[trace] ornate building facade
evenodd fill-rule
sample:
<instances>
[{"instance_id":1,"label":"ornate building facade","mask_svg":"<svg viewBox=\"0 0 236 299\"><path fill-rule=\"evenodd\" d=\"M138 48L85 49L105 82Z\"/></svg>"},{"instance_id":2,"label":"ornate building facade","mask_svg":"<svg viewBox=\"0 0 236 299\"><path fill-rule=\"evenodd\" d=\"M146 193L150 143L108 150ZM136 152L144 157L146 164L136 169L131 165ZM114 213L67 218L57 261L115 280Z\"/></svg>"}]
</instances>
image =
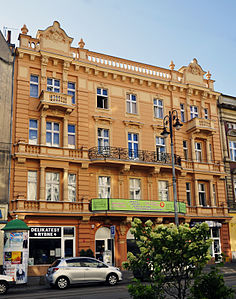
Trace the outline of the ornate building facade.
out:
<instances>
[{"instance_id":1,"label":"ornate building facade","mask_svg":"<svg viewBox=\"0 0 236 299\"><path fill-rule=\"evenodd\" d=\"M210 227L213 240L212 255L215 259L222 252L230 256L228 212L225 194L225 175L220 142L219 122L217 110L217 102L219 95L214 89L210 73L205 73L195 58L187 65L176 71L173 61L167 69L89 51L81 38L77 48L71 46L72 41L56 21L45 30L39 30L35 38L30 36L25 24L19 37L20 44L17 50L14 100L13 131L14 144L13 149L10 215L24 220L30 228L30 273L43 273L45 264L51 263L55 258L62 256L77 256L81 250L91 248L94 252L96 257L119 266L126 259L127 251L135 250L135 243L129 230L132 219L139 216L143 221L150 219L155 223L167 223L174 222L174 211L170 140L162 137L164 116L175 109L183 126L179 131L173 130L178 202L178 216L181 223L186 222L193 226L199 222L207 221Z\"/></svg>"},{"instance_id":2,"label":"ornate building facade","mask_svg":"<svg viewBox=\"0 0 236 299\"><path fill-rule=\"evenodd\" d=\"M229 210L229 215L233 218L230 222L230 236L232 255L232 260L235 261L236 259L236 222L236 97L231 96L227 95L221 95L218 102L219 113L221 128L221 135L223 151L223 157L225 166L226 178L226 191L227 199Z\"/></svg>"}]
</instances>

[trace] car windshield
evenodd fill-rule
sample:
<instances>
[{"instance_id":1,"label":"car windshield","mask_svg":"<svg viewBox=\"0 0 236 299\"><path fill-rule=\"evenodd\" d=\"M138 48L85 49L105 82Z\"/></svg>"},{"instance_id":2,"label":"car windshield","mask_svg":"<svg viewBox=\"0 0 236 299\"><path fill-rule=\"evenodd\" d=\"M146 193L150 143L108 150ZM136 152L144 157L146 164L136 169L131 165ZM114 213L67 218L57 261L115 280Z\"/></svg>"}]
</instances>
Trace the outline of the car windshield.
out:
<instances>
[{"instance_id":1,"label":"car windshield","mask_svg":"<svg viewBox=\"0 0 236 299\"><path fill-rule=\"evenodd\" d=\"M53 267L57 267L61 261L62 260L58 259L56 260L51 264L50 268Z\"/></svg>"}]
</instances>

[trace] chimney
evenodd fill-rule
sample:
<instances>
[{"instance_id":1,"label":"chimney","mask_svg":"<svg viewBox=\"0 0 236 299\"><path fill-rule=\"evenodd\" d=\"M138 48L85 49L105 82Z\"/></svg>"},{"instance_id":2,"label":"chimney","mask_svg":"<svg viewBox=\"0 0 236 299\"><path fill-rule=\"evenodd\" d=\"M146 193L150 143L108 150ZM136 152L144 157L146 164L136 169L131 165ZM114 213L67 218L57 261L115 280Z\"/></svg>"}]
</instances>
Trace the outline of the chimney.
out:
<instances>
[{"instance_id":1,"label":"chimney","mask_svg":"<svg viewBox=\"0 0 236 299\"><path fill-rule=\"evenodd\" d=\"M11 32L9 29L7 32L7 40L8 44L11 44Z\"/></svg>"}]
</instances>

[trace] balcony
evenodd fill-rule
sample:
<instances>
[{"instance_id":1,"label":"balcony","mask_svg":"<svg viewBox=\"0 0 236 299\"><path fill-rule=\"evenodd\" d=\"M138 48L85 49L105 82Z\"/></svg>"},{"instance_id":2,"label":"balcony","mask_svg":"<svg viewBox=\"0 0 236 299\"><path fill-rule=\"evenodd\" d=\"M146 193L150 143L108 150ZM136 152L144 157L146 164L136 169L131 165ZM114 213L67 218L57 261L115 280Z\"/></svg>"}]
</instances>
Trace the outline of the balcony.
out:
<instances>
[{"instance_id":1,"label":"balcony","mask_svg":"<svg viewBox=\"0 0 236 299\"><path fill-rule=\"evenodd\" d=\"M174 202L172 201L153 201L138 200L116 199L105 199L95 198L97 199L92 199L91 210L94 212L101 211L105 212L106 211L115 211L119 212L123 211L128 212L135 212L133 213L140 212L173 213L174 213ZM181 202L178 202L178 212L182 214L186 214L186 204Z\"/></svg>"},{"instance_id":2,"label":"balcony","mask_svg":"<svg viewBox=\"0 0 236 299\"><path fill-rule=\"evenodd\" d=\"M67 113L67 114L72 112L73 111L75 107L72 103L72 95L69 95L55 92L43 90L40 95L39 100L40 98L40 102L38 106L38 110L45 109L54 108L62 110Z\"/></svg>"},{"instance_id":3,"label":"balcony","mask_svg":"<svg viewBox=\"0 0 236 299\"><path fill-rule=\"evenodd\" d=\"M212 207L206 206L208 207L198 206L188 206L187 209L187 215L191 217L202 217L215 218L224 217L228 218L229 217L228 213L228 209L227 204L226 205L219 207Z\"/></svg>"},{"instance_id":4,"label":"balcony","mask_svg":"<svg viewBox=\"0 0 236 299\"><path fill-rule=\"evenodd\" d=\"M195 117L189 121L188 121L187 125L186 130L188 133L199 132L204 132L208 134L211 134L215 132L217 130L215 130L213 121L209 119L204 119Z\"/></svg>"},{"instance_id":5,"label":"balcony","mask_svg":"<svg viewBox=\"0 0 236 299\"><path fill-rule=\"evenodd\" d=\"M167 153L159 153L155 151L139 150L132 150L125 148L124 148L106 146L104 147L94 147L89 149L88 152L88 156L90 160L114 160L129 161L141 163L143 162L146 163L165 164L170 165L171 163L171 155ZM176 155L175 156L175 165L180 166L181 166L181 157Z\"/></svg>"}]
</instances>

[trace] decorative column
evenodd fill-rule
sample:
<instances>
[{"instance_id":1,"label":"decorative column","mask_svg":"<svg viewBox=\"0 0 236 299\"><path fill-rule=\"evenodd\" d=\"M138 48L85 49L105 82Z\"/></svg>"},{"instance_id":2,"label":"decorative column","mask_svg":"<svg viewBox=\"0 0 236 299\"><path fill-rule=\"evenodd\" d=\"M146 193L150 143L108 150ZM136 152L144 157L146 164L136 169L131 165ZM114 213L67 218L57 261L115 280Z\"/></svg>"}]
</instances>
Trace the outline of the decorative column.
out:
<instances>
[{"instance_id":1,"label":"decorative column","mask_svg":"<svg viewBox=\"0 0 236 299\"><path fill-rule=\"evenodd\" d=\"M65 115L63 123L63 146L64 148L68 148L68 119L67 115Z\"/></svg>"},{"instance_id":2,"label":"decorative column","mask_svg":"<svg viewBox=\"0 0 236 299\"><path fill-rule=\"evenodd\" d=\"M44 113L43 112L42 110L41 117L41 137L40 141L41 145L46 145L46 118Z\"/></svg>"},{"instance_id":3,"label":"decorative column","mask_svg":"<svg viewBox=\"0 0 236 299\"><path fill-rule=\"evenodd\" d=\"M210 163L211 162L211 158L209 145L210 143L209 144L209 139L206 139L206 153L207 163Z\"/></svg>"},{"instance_id":4,"label":"decorative column","mask_svg":"<svg viewBox=\"0 0 236 299\"><path fill-rule=\"evenodd\" d=\"M64 167L63 180L63 201L68 201L69 197L68 199L68 169L65 169Z\"/></svg>"},{"instance_id":5,"label":"decorative column","mask_svg":"<svg viewBox=\"0 0 236 299\"><path fill-rule=\"evenodd\" d=\"M39 200L45 200L45 186L46 188L45 183L45 168L46 167L42 166L40 168L40 193Z\"/></svg>"},{"instance_id":6,"label":"decorative column","mask_svg":"<svg viewBox=\"0 0 236 299\"><path fill-rule=\"evenodd\" d=\"M195 179L194 181L195 187L195 200L196 206L200 206L199 199L199 195L198 184L198 180Z\"/></svg>"}]
</instances>

